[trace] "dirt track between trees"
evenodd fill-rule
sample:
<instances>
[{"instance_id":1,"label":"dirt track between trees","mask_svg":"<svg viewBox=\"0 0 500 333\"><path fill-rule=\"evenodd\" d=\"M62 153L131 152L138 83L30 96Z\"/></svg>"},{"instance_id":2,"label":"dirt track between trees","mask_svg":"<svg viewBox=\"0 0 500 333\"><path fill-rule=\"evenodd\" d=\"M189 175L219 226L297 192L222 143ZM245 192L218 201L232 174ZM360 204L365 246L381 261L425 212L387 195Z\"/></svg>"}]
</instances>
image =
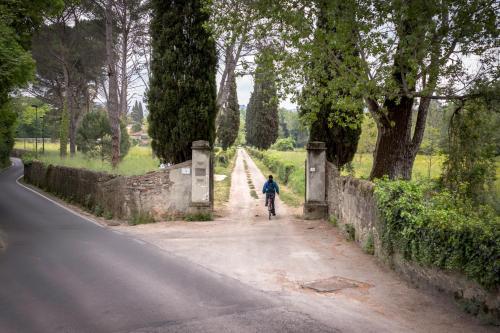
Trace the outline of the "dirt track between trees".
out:
<instances>
[{"instance_id":1,"label":"dirt track between trees","mask_svg":"<svg viewBox=\"0 0 500 333\"><path fill-rule=\"evenodd\" d=\"M133 235L166 251L187 259L220 274L236 279L245 284L281 299L292 307L330 326L346 332L494 332L497 328L480 324L478 320L464 313L448 298L418 289L406 283L392 271L377 263L374 257L366 254L355 244L345 240L338 230L324 221L305 221L300 219L300 211L287 207L277 198L276 203L278 216L269 222L261 190L265 178L245 151L239 148L232 179L230 201L222 211L223 216L212 222L164 222L133 227L118 227L114 228ZM247 163L249 172L259 198L251 197L243 160ZM316 291L305 286L318 281Z\"/></svg>"}]
</instances>

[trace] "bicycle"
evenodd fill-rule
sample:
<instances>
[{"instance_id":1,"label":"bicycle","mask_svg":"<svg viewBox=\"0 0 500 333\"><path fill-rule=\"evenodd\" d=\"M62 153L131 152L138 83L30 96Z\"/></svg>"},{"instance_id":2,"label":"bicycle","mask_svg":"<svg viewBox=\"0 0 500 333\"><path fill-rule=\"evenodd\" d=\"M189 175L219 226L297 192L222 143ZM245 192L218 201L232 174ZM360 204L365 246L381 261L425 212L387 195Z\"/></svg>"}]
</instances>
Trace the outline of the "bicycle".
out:
<instances>
[{"instance_id":1,"label":"bicycle","mask_svg":"<svg viewBox=\"0 0 500 333\"><path fill-rule=\"evenodd\" d=\"M267 200L268 200L267 204L268 208L269 220L271 220L271 216L274 215L275 215L275 211L274 198L275 197L274 193L269 193L268 196Z\"/></svg>"}]
</instances>

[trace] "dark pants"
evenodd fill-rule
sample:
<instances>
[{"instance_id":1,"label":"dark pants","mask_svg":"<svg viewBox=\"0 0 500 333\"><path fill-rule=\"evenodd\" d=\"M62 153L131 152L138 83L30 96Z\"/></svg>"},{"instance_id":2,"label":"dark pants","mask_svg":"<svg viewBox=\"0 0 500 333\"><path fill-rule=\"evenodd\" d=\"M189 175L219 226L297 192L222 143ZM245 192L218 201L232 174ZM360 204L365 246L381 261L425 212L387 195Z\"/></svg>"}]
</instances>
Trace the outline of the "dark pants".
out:
<instances>
[{"instance_id":1,"label":"dark pants","mask_svg":"<svg viewBox=\"0 0 500 333\"><path fill-rule=\"evenodd\" d=\"M274 206L275 193L268 193L270 192L266 193L266 201L265 205L268 206L269 197L272 201L273 207L273 212L272 212L274 215L275 211L275 204Z\"/></svg>"}]
</instances>

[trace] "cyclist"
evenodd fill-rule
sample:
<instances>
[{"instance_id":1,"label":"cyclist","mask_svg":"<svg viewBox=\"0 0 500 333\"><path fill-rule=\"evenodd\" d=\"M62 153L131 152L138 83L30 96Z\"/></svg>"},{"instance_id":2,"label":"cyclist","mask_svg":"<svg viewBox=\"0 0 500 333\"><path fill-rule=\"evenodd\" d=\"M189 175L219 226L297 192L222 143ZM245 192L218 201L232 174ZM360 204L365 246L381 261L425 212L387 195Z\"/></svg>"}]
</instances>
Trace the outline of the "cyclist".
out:
<instances>
[{"instance_id":1,"label":"cyclist","mask_svg":"<svg viewBox=\"0 0 500 333\"><path fill-rule=\"evenodd\" d=\"M263 193L267 194L266 195L266 201L265 205L268 206L268 203L269 197L272 201L272 205L273 209L272 213L275 217L276 213L275 212L275 207L274 202L275 194L276 192L279 196L279 188L278 184L274 181L273 180L273 176L269 175L268 179L269 180L265 182L263 189Z\"/></svg>"}]
</instances>

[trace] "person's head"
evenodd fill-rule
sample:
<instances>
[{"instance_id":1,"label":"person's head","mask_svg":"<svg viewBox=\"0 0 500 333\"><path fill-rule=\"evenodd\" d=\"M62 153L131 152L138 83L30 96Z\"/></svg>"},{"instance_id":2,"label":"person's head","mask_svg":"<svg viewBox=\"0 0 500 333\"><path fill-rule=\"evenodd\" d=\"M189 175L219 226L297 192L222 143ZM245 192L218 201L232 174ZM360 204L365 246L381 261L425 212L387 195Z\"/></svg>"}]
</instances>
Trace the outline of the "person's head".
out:
<instances>
[{"instance_id":1,"label":"person's head","mask_svg":"<svg viewBox=\"0 0 500 333\"><path fill-rule=\"evenodd\" d=\"M271 175L270 174L268 178L270 182L271 181L272 183L273 179L273 176Z\"/></svg>"}]
</instances>

